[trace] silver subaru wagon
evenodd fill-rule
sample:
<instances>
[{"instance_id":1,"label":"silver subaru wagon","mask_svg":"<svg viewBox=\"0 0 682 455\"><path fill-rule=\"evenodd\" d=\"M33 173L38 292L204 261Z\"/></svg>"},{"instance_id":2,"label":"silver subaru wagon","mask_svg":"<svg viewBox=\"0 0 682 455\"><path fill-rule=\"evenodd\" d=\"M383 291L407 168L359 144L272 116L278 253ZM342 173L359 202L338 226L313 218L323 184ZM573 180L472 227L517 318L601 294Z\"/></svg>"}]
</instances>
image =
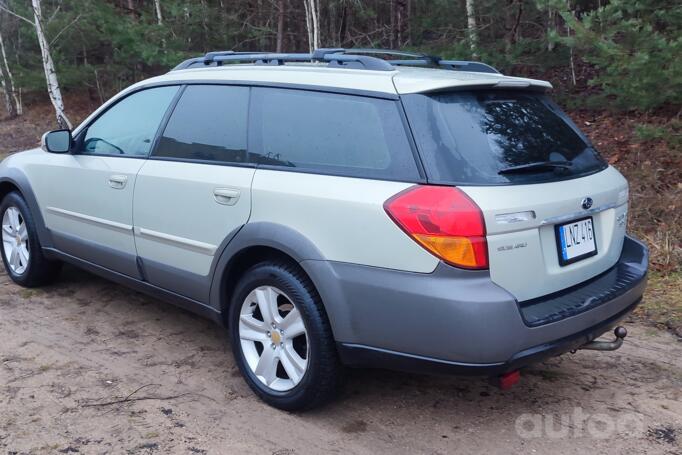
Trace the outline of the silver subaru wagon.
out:
<instances>
[{"instance_id":1,"label":"silver subaru wagon","mask_svg":"<svg viewBox=\"0 0 682 455\"><path fill-rule=\"evenodd\" d=\"M507 388L518 379L518 370L527 364L579 348L610 350L618 348L627 332L619 326L614 342L594 340L612 328L638 304L645 289L648 253L644 245L626 234L629 186L621 174L602 159L586 137L547 95L552 85L543 81L505 76L486 64L384 50L320 49L311 54L283 54L215 52L183 62L167 74L135 84L104 104L75 129L46 132L40 148L11 155L0 164L2 258L10 278L22 286L40 286L56 278L63 261L202 314L228 327L235 359L252 390L269 404L287 410L312 408L336 395L345 366L490 376Z\"/></svg>"}]
</instances>

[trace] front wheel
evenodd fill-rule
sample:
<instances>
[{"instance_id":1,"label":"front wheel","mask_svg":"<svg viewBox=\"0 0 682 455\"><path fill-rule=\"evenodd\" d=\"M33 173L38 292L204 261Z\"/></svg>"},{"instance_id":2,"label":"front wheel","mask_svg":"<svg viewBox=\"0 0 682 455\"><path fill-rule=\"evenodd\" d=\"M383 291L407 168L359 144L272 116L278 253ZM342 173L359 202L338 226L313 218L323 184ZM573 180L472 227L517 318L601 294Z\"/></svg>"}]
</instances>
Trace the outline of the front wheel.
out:
<instances>
[{"instance_id":1,"label":"front wheel","mask_svg":"<svg viewBox=\"0 0 682 455\"><path fill-rule=\"evenodd\" d=\"M336 394L342 373L329 323L320 299L312 284L303 271L293 265L276 262L266 262L257 265L247 271L237 285L230 308L230 327L232 346L236 361L248 384L259 397L272 406L289 411L307 409L321 405Z\"/></svg>"},{"instance_id":2,"label":"front wheel","mask_svg":"<svg viewBox=\"0 0 682 455\"><path fill-rule=\"evenodd\" d=\"M61 267L61 263L47 260L44 256L38 238L35 224L28 206L21 195L16 192L11 192L1 201L0 210L2 247L1 252L3 262L6 270L11 279L18 284L27 287L34 287L50 283L58 276Z\"/></svg>"}]
</instances>

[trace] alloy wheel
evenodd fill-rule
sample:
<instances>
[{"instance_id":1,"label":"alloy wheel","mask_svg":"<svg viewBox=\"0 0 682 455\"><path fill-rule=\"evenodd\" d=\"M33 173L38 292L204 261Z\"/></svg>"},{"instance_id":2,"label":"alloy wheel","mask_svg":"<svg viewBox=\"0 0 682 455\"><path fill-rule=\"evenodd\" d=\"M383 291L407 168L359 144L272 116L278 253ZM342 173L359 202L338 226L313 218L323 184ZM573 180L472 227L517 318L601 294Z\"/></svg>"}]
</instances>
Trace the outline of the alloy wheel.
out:
<instances>
[{"instance_id":1,"label":"alloy wheel","mask_svg":"<svg viewBox=\"0 0 682 455\"><path fill-rule=\"evenodd\" d=\"M4 251L6 260L9 267L14 274L19 275L23 274L28 267L30 259L29 248L27 225L20 211L15 206L9 206L3 214L2 223L2 238Z\"/></svg>"},{"instance_id":2,"label":"alloy wheel","mask_svg":"<svg viewBox=\"0 0 682 455\"><path fill-rule=\"evenodd\" d=\"M271 286L260 286L248 294L241 307L238 326L241 348L247 364L251 371L264 386L279 392L284 392L292 389L300 383L308 368L309 349L307 332L301 315L291 299L278 288Z\"/></svg>"}]
</instances>

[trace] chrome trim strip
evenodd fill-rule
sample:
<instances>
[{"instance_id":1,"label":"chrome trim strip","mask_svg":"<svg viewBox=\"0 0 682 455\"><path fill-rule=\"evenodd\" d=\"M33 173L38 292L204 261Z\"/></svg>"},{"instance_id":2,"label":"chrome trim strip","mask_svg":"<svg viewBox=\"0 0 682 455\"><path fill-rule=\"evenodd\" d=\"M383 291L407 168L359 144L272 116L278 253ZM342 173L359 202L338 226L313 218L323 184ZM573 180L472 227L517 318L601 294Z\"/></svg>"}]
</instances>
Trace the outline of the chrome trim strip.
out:
<instances>
[{"instance_id":1,"label":"chrome trim strip","mask_svg":"<svg viewBox=\"0 0 682 455\"><path fill-rule=\"evenodd\" d=\"M536 219L536 214L534 210L526 210L528 211L523 211L508 213L495 214L495 220L497 224L501 224L506 225L523 222L528 222ZM525 218L522 216L528 216Z\"/></svg>"},{"instance_id":2,"label":"chrome trim strip","mask_svg":"<svg viewBox=\"0 0 682 455\"><path fill-rule=\"evenodd\" d=\"M47 211L55 214L98 225L122 231L132 231L133 227L132 225L125 224L96 217L75 212L54 207L46 207Z\"/></svg>"},{"instance_id":3,"label":"chrome trim strip","mask_svg":"<svg viewBox=\"0 0 682 455\"><path fill-rule=\"evenodd\" d=\"M586 210L582 210L569 214L552 217L544 219L539 225L555 224L574 219L588 215L596 213L610 209L616 208L624 204L613 203Z\"/></svg>"},{"instance_id":4,"label":"chrome trim strip","mask_svg":"<svg viewBox=\"0 0 682 455\"><path fill-rule=\"evenodd\" d=\"M186 238L151 230L144 228L138 228L137 232L140 236L151 238L176 245L183 248L193 250L204 254L213 256L217 250L217 246L210 244Z\"/></svg>"}]
</instances>

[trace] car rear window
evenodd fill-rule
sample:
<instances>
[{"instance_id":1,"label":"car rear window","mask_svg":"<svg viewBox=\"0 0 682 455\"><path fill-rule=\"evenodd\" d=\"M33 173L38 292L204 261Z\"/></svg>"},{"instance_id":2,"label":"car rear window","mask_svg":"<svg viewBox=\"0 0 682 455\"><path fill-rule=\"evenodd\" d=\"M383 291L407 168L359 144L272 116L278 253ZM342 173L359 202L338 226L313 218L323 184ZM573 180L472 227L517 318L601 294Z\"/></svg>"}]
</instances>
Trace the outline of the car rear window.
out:
<instances>
[{"instance_id":1,"label":"car rear window","mask_svg":"<svg viewBox=\"0 0 682 455\"><path fill-rule=\"evenodd\" d=\"M430 181L437 183L485 185L494 184L517 184L546 182L588 175L607 166L585 137L562 111L546 95L520 91L479 90L442 93L405 95L402 99ZM547 166L534 166L545 162L554 162ZM564 165L554 167L557 162Z\"/></svg>"},{"instance_id":2,"label":"car rear window","mask_svg":"<svg viewBox=\"0 0 682 455\"><path fill-rule=\"evenodd\" d=\"M266 165L331 174L384 179L413 181L420 178L397 101L360 96L290 89L266 88L254 88L252 97L251 135L249 139L250 158L259 165Z\"/></svg>"}]
</instances>

